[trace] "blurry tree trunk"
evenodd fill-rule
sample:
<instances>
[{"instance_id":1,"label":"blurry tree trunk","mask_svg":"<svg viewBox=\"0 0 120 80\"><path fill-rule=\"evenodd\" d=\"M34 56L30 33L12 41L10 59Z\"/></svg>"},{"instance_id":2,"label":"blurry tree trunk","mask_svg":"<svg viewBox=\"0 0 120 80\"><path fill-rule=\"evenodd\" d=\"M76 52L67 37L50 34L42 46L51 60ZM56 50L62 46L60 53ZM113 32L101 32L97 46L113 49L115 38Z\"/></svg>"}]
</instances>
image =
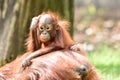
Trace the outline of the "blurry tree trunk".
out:
<instances>
[{"instance_id":1,"label":"blurry tree trunk","mask_svg":"<svg viewBox=\"0 0 120 80\"><path fill-rule=\"evenodd\" d=\"M58 13L64 18L70 21L72 26L73 26L73 12L74 6L73 8L74 1L72 0L0 0L0 65L2 65L6 63L11 61L11 60L15 59L18 54L23 54L25 51L25 45L24 47L25 40L27 37L29 31L29 27L32 17L39 15L42 11L50 10ZM70 32L72 36L73 31L73 27L71 27Z\"/></svg>"}]
</instances>

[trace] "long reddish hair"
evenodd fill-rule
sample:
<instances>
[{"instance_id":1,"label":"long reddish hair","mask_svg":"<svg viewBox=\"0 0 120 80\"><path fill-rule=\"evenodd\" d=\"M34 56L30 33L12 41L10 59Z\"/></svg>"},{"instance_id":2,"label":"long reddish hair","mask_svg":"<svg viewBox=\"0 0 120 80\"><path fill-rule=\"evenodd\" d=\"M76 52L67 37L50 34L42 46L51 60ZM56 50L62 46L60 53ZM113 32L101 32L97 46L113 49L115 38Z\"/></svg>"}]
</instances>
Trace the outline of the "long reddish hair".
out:
<instances>
[{"instance_id":1,"label":"long reddish hair","mask_svg":"<svg viewBox=\"0 0 120 80\"><path fill-rule=\"evenodd\" d=\"M56 24L55 26L57 29L58 30L54 30L54 34L52 34L54 37L55 38L53 42L52 40L53 44L53 46L59 46L63 48L69 47L70 46L74 44L74 42L71 38L67 30L66 30L70 25L70 23L68 21L62 20L60 18L57 14L49 11L45 12L44 12L38 16L34 18L33 19L31 23L30 29L29 36L26 42L27 48L27 52L33 52L41 48L41 44L42 45L40 40L39 37L39 33L40 35L38 28L39 19L40 19L42 15L48 14L52 16L53 20Z\"/></svg>"}]
</instances>

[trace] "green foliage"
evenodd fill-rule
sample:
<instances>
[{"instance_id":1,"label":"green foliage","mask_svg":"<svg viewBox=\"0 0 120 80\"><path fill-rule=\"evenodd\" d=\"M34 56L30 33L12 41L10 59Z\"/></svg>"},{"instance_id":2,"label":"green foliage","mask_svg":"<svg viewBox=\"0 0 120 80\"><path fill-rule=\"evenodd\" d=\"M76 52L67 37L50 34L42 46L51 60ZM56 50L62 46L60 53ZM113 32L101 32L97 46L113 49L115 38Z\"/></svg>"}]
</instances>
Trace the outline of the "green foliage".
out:
<instances>
[{"instance_id":1,"label":"green foliage","mask_svg":"<svg viewBox=\"0 0 120 80\"><path fill-rule=\"evenodd\" d=\"M120 58L119 60L120 56L120 50L118 50L111 48L110 47L105 45L101 45L98 49L92 52L88 52L88 56L91 61L96 67L98 70L98 71L102 77L103 79L104 80L120 80Z\"/></svg>"}]
</instances>

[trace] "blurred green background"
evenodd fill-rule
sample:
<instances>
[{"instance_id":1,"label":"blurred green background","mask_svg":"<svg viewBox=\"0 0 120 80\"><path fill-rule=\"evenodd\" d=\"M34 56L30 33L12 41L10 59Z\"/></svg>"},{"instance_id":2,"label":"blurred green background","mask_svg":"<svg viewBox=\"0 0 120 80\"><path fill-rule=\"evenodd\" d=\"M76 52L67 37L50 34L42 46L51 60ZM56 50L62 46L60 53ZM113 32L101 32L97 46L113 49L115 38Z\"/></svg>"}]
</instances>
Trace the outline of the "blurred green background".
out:
<instances>
[{"instance_id":1,"label":"blurred green background","mask_svg":"<svg viewBox=\"0 0 120 80\"><path fill-rule=\"evenodd\" d=\"M69 30L70 33L76 43L80 42L88 53L88 57L90 60L96 67L100 75L102 76L103 80L120 80L120 58L119 60L120 54L120 49L119 51L120 45L120 0L69 0L21 0L0 0L0 65L3 65L13 60L19 55L25 53L26 48L24 44L27 37L28 36L29 28L32 17L39 15L41 12L45 11L50 10L57 13L63 18L71 22L71 26Z\"/></svg>"},{"instance_id":2,"label":"blurred green background","mask_svg":"<svg viewBox=\"0 0 120 80\"><path fill-rule=\"evenodd\" d=\"M92 63L97 67L98 71L104 80L120 80L120 58L119 60L120 54L120 17L120 0L111 0L113 1L107 0L75 0L74 23L74 40L77 42L81 42L88 53L88 56Z\"/></svg>"}]
</instances>

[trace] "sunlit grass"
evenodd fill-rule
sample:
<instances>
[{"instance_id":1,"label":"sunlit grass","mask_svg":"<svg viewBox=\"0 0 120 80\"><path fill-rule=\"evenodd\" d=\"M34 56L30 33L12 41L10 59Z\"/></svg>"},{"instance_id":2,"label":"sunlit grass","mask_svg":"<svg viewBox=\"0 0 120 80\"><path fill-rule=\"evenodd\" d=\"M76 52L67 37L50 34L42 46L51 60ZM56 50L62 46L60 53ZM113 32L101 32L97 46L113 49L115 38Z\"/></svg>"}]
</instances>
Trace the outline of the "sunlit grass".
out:
<instances>
[{"instance_id":1,"label":"sunlit grass","mask_svg":"<svg viewBox=\"0 0 120 80\"><path fill-rule=\"evenodd\" d=\"M98 49L92 52L88 52L88 56L91 61L96 67L100 75L102 76L103 80L120 80L120 49L114 49L105 45L101 45Z\"/></svg>"}]
</instances>

